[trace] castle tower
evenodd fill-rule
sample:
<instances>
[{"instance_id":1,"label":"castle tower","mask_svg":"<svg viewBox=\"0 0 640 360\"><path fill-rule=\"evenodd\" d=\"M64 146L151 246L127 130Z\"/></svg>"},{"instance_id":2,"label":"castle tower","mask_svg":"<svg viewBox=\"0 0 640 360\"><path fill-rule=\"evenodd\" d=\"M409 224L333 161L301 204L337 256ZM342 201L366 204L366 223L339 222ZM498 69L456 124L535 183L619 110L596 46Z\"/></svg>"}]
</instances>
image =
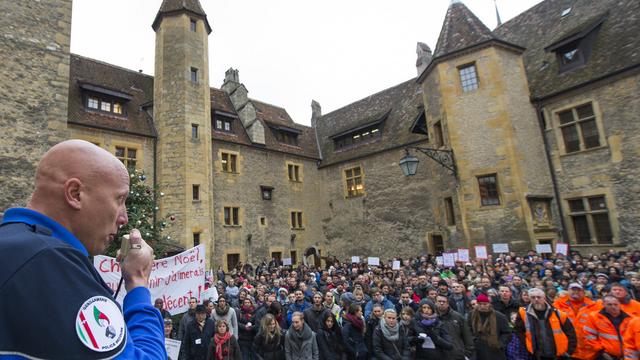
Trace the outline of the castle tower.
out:
<instances>
[{"instance_id":1,"label":"castle tower","mask_svg":"<svg viewBox=\"0 0 640 360\"><path fill-rule=\"evenodd\" d=\"M212 32L206 16L198 0L164 0L152 26L156 34L154 94L154 119L158 133L156 174L160 188L165 194L160 200L160 216L175 215L175 219L166 230L171 237L188 248L199 243L205 244L208 258L212 259L213 241L212 149L208 49L208 35Z\"/></svg>"},{"instance_id":2,"label":"castle tower","mask_svg":"<svg viewBox=\"0 0 640 360\"><path fill-rule=\"evenodd\" d=\"M446 15L432 59L417 81L422 84L430 139L436 139L436 147L443 146L454 151L458 169L457 203L467 244L447 244L451 246L469 246L496 243L508 242L512 251L532 249L536 243L552 243L557 237L557 217L552 214L553 189L548 164L545 157L543 141L535 109L529 101L530 96L522 56L523 48L498 38L460 1L452 1Z\"/></svg>"}]
</instances>

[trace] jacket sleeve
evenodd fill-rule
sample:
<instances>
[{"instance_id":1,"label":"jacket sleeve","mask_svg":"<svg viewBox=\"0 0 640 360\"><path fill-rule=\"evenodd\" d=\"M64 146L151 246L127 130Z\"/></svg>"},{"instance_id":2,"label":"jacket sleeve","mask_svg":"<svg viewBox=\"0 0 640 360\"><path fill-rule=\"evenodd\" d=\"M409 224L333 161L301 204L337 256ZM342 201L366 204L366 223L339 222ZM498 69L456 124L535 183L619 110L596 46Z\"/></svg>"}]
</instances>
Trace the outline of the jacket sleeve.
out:
<instances>
[{"instance_id":1,"label":"jacket sleeve","mask_svg":"<svg viewBox=\"0 0 640 360\"><path fill-rule=\"evenodd\" d=\"M632 320L623 335L624 345L624 360L636 360L640 358L640 350L637 345L640 344L640 322L639 318L636 319Z\"/></svg>"},{"instance_id":2,"label":"jacket sleeve","mask_svg":"<svg viewBox=\"0 0 640 360\"><path fill-rule=\"evenodd\" d=\"M357 351L355 347L354 346L353 341L351 337L350 331L350 327L349 325L345 325L344 327L343 325L341 332L342 332L342 336L345 347L348 353L355 354Z\"/></svg>"},{"instance_id":3,"label":"jacket sleeve","mask_svg":"<svg viewBox=\"0 0 640 360\"><path fill-rule=\"evenodd\" d=\"M513 332L517 335L519 339L522 344L526 344L526 335L525 337L526 332L525 325L523 320L519 313L518 315L514 326ZM529 316L526 313L525 311L525 316Z\"/></svg>"},{"instance_id":4,"label":"jacket sleeve","mask_svg":"<svg viewBox=\"0 0 640 360\"><path fill-rule=\"evenodd\" d=\"M242 360L242 353L238 343L236 339L232 337L230 340L230 346L231 346L233 350L232 351L234 355L234 360ZM247 351L249 351L249 349L244 350Z\"/></svg>"},{"instance_id":5,"label":"jacket sleeve","mask_svg":"<svg viewBox=\"0 0 640 360\"><path fill-rule=\"evenodd\" d=\"M317 337L315 333L313 333L312 344L312 359L315 360L319 360L319 352L318 345L316 339Z\"/></svg>"},{"instance_id":6,"label":"jacket sleeve","mask_svg":"<svg viewBox=\"0 0 640 360\"><path fill-rule=\"evenodd\" d=\"M394 360L384 353L383 344L383 336L382 332L380 328L376 328L373 333L372 337L372 341L373 355L376 359L381 360Z\"/></svg>"},{"instance_id":7,"label":"jacket sleeve","mask_svg":"<svg viewBox=\"0 0 640 360\"><path fill-rule=\"evenodd\" d=\"M462 339L465 347L464 352L466 357L470 359L474 357L473 356L475 349L473 336L470 328L467 322L463 318L460 322L462 333Z\"/></svg>"},{"instance_id":8,"label":"jacket sleeve","mask_svg":"<svg viewBox=\"0 0 640 360\"><path fill-rule=\"evenodd\" d=\"M285 338L285 356L286 360L291 360L292 358L291 351L291 347L290 342L288 334Z\"/></svg>"},{"instance_id":9,"label":"jacket sleeve","mask_svg":"<svg viewBox=\"0 0 640 360\"><path fill-rule=\"evenodd\" d=\"M239 335L238 330L237 314L233 308L230 308L229 311L233 311L233 313L231 316L231 326L233 331L233 335L236 339L237 340Z\"/></svg>"},{"instance_id":10,"label":"jacket sleeve","mask_svg":"<svg viewBox=\"0 0 640 360\"><path fill-rule=\"evenodd\" d=\"M372 311L372 301L369 301L365 306L364 311L364 315L365 321L368 320Z\"/></svg>"},{"instance_id":11,"label":"jacket sleeve","mask_svg":"<svg viewBox=\"0 0 640 360\"><path fill-rule=\"evenodd\" d=\"M507 317L501 314L496 314L497 318L497 324L499 328L498 330L499 334L499 341L502 349L506 349L511 339L512 331L508 324Z\"/></svg>"},{"instance_id":12,"label":"jacket sleeve","mask_svg":"<svg viewBox=\"0 0 640 360\"><path fill-rule=\"evenodd\" d=\"M181 344L179 352L179 360L186 360L188 359L189 349L191 342L189 332L185 330L183 334L182 338L180 338Z\"/></svg>"},{"instance_id":13,"label":"jacket sleeve","mask_svg":"<svg viewBox=\"0 0 640 360\"><path fill-rule=\"evenodd\" d=\"M446 350L452 350L454 347L452 342L448 334L445 329L438 325L431 331L426 334L431 337L435 344L437 348L440 348Z\"/></svg>"},{"instance_id":14,"label":"jacket sleeve","mask_svg":"<svg viewBox=\"0 0 640 360\"><path fill-rule=\"evenodd\" d=\"M570 318L566 315L564 323L561 324L562 329L568 340L568 349L567 354L570 355L574 353L576 349L577 345L577 338L575 330ZM555 310L558 317L560 317L559 311Z\"/></svg>"}]
</instances>

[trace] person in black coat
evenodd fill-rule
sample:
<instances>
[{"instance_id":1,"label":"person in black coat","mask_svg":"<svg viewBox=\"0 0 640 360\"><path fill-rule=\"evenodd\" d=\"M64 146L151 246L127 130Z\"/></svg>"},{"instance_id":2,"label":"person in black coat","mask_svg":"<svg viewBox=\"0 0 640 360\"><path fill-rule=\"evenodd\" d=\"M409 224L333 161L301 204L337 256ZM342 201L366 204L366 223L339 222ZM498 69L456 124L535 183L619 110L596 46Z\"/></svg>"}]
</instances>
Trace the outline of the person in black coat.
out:
<instances>
[{"instance_id":1,"label":"person in black coat","mask_svg":"<svg viewBox=\"0 0 640 360\"><path fill-rule=\"evenodd\" d=\"M285 360L284 342L285 336L278 322L272 314L265 314L261 320L260 329L253 342L253 347L254 357L258 360Z\"/></svg>"},{"instance_id":2,"label":"person in black coat","mask_svg":"<svg viewBox=\"0 0 640 360\"><path fill-rule=\"evenodd\" d=\"M506 348L511 338L511 330L508 324L508 320L502 313L498 312L493 309L489 299L486 295L480 294L477 298L477 307L469 314L468 320L474 339L474 346L476 350L476 360L506 360Z\"/></svg>"},{"instance_id":3,"label":"person in black coat","mask_svg":"<svg viewBox=\"0 0 640 360\"><path fill-rule=\"evenodd\" d=\"M344 355L344 345L343 345L341 329L333 315L329 311L323 315L322 322L315 337L319 348L320 360L341 360Z\"/></svg>"},{"instance_id":4,"label":"person in black coat","mask_svg":"<svg viewBox=\"0 0 640 360\"><path fill-rule=\"evenodd\" d=\"M420 304L419 312L416 314L414 327L417 334L416 343L416 358L428 360L435 359L441 360L445 358L445 351L453 350L453 345L437 317L436 309L434 303L428 299L423 299Z\"/></svg>"},{"instance_id":5,"label":"person in black coat","mask_svg":"<svg viewBox=\"0 0 640 360\"><path fill-rule=\"evenodd\" d=\"M208 349L212 338L215 332L215 325L214 321L206 317L207 314L205 305L197 305L195 309L195 315L194 319L187 323L182 339L179 359L184 360L206 360Z\"/></svg>"},{"instance_id":6,"label":"person in black coat","mask_svg":"<svg viewBox=\"0 0 640 360\"><path fill-rule=\"evenodd\" d=\"M373 352L376 359L381 360L409 360L411 354L407 337L401 329L395 310L391 309L387 309L384 313L379 325L375 329L373 333Z\"/></svg>"},{"instance_id":7,"label":"person in black coat","mask_svg":"<svg viewBox=\"0 0 640 360\"><path fill-rule=\"evenodd\" d=\"M374 330L379 324L383 314L384 310L382 304L377 303L372 306L372 311L369 317L366 322L365 341L366 346L371 360L375 360L376 358L375 354L373 354L373 334Z\"/></svg>"},{"instance_id":8,"label":"person in black coat","mask_svg":"<svg viewBox=\"0 0 640 360\"><path fill-rule=\"evenodd\" d=\"M364 338L365 327L362 309L360 305L354 303L350 305L347 313L343 317L342 336L344 343L348 360L361 360L368 359L368 353Z\"/></svg>"},{"instance_id":9,"label":"person in black coat","mask_svg":"<svg viewBox=\"0 0 640 360\"><path fill-rule=\"evenodd\" d=\"M252 301L249 297L246 297L237 312L238 316L238 340L239 346L243 349L247 349L251 348L258 326L256 326L254 312L256 311ZM245 360L253 360L253 353L249 351L244 351L241 357Z\"/></svg>"},{"instance_id":10,"label":"person in black coat","mask_svg":"<svg viewBox=\"0 0 640 360\"><path fill-rule=\"evenodd\" d=\"M414 359L415 350L415 346L417 342L417 334L415 331L415 312L410 308L404 308L400 314L400 330L407 339L409 346L411 354L411 359Z\"/></svg>"}]
</instances>

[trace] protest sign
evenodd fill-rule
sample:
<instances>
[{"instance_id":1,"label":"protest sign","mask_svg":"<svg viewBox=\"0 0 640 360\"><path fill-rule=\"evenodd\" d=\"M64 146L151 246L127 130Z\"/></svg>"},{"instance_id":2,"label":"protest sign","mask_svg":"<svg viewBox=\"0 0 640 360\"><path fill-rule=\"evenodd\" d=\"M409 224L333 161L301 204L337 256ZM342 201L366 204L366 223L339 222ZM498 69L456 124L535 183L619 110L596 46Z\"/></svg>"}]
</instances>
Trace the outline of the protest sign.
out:
<instances>
[{"instance_id":1,"label":"protest sign","mask_svg":"<svg viewBox=\"0 0 640 360\"><path fill-rule=\"evenodd\" d=\"M443 265L444 261L443 256L437 256L436 259L436 264L440 266Z\"/></svg>"},{"instance_id":2,"label":"protest sign","mask_svg":"<svg viewBox=\"0 0 640 360\"><path fill-rule=\"evenodd\" d=\"M552 249L550 244L537 244L536 247L536 252L540 254L548 253L552 253Z\"/></svg>"},{"instance_id":3,"label":"protest sign","mask_svg":"<svg viewBox=\"0 0 640 360\"><path fill-rule=\"evenodd\" d=\"M509 248L508 244L504 243L499 243L501 244L493 244L492 246L494 254L495 253L509 253Z\"/></svg>"},{"instance_id":4,"label":"protest sign","mask_svg":"<svg viewBox=\"0 0 640 360\"><path fill-rule=\"evenodd\" d=\"M568 255L568 244L566 243L557 243L556 246L556 253L566 255L564 256Z\"/></svg>"},{"instance_id":5,"label":"protest sign","mask_svg":"<svg viewBox=\"0 0 640 360\"><path fill-rule=\"evenodd\" d=\"M488 259L487 250L486 246L482 245L480 246L475 246L476 259L481 259L485 260Z\"/></svg>"},{"instance_id":6,"label":"protest sign","mask_svg":"<svg viewBox=\"0 0 640 360\"><path fill-rule=\"evenodd\" d=\"M368 257L368 265L375 266L379 266L379 258L377 257Z\"/></svg>"},{"instance_id":7,"label":"protest sign","mask_svg":"<svg viewBox=\"0 0 640 360\"><path fill-rule=\"evenodd\" d=\"M218 293L217 288L214 286L212 286L210 287L204 291L203 291L201 296L203 300L206 299L211 299L215 302L217 302L219 294L218 296Z\"/></svg>"},{"instance_id":8,"label":"protest sign","mask_svg":"<svg viewBox=\"0 0 640 360\"><path fill-rule=\"evenodd\" d=\"M454 267L455 265L455 256L453 256L457 253L443 253L443 265L446 267Z\"/></svg>"},{"instance_id":9,"label":"protest sign","mask_svg":"<svg viewBox=\"0 0 640 360\"><path fill-rule=\"evenodd\" d=\"M360 260L359 256L352 256L351 259L351 263L359 263L360 261Z\"/></svg>"},{"instance_id":10,"label":"protest sign","mask_svg":"<svg viewBox=\"0 0 640 360\"><path fill-rule=\"evenodd\" d=\"M395 260L394 259L392 266L392 270L400 270L401 267L400 262L401 261Z\"/></svg>"},{"instance_id":11,"label":"protest sign","mask_svg":"<svg viewBox=\"0 0 640 360\"><path fill-rule=\"evenodd\" d=\"M292 258L284 258L283 261L283 266L288 266L292 265Z\"/></svg>"},{"instance_id":12,"label":"protest sign","mask_svg":"<svg viewBox=\"0 0 640 360\"><path fill-rule=\"evenodd\" d=\"M458 248L458 260L462 262L469 262L469 249L464 248L460 248L459 250Z\"/></svg>"},{"instance_id":13,"label":"protest sign","mask_svg":"<svg viewBox=\"0 0 640 360\"><path fill-rule=\"evenodd\" d=\"M182 341L165 338L165 347L167 354L169 360L178 360L181 343L181 342Z\"/></svg>"},{"instance_id":14,"label":"protest sign","mask_svg":"<svg viewBox=\"0 0 640 360\"><path fill-rule=\"evenodd\" d=\"M205 271L205 252L204 243L172 257L154 260L149 282L149 288L152 299L160 298L164 300L165 308L171 315L175 315L187 311L190 297L196 297L201 302L204 289ZM120 265L115 258L99 255L94 257L94 266L107 285L115 292L121 277ZM117 301L122 304L126 291L123 286L120 291Z\"/></svg>"}]
</instances>

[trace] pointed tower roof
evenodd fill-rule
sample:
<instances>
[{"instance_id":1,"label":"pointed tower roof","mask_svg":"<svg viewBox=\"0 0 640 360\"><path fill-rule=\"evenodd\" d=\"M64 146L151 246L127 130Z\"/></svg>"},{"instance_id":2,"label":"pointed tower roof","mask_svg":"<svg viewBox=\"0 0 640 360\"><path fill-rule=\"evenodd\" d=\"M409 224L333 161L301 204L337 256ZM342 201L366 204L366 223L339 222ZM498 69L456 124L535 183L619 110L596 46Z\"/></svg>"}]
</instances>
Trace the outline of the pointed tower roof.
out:
<instances>
[{"instance_id":1,"label":"pointed tower roof","mask_svg":"<svg viewBox=\"0 0 640 360\"><path fill-rule=\"evenodd\" d=\"M492 33L460 0L453 0L447 11L434 53L434 58L443 56L495 38Z\"/></svg>"},{"instance_id":2,"label":"pointed tower roof","mask_svg":"<svg viewBox=\"0 0 640 360\"><path fill-rule=\"evenodd\" d=\"M204 20L207 33L211 33L212 31L205 12L200 4L199 0L163 0L163 1L151 27L156 31L159 26L163 16L182 12L186 12L191 14Z\"/></svg>"}]
</instances>

